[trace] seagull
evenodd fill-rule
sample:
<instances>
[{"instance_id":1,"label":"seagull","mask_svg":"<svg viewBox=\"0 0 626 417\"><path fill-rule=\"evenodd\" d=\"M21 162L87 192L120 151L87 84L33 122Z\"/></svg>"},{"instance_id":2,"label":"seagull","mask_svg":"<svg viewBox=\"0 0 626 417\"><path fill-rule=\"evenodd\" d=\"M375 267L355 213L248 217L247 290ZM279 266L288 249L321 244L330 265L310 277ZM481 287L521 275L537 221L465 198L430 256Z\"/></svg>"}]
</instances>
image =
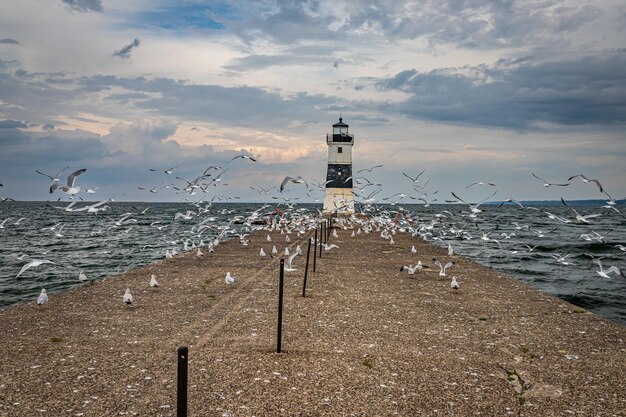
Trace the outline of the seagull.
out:
<instances>
[{"instance_id":1,"label":"seagull","mask_svg":"<svg viewBox=\"0 0 626 417\"><path fill-rule=\"evenodd\" d=\"M495 183L479 181L476 181L465 187L465 188L469 188L475 185L483 185L496 186L496 184Z\"/></svg>"},{"instance_id":2,"label":"seagull","mask_svg":"<svg viewBox=\"0 0 626 417\"><path fill-rule=\"evenodd\" d=\"M256 191L260 194L267 194L273 189L277 188L276 186L268 187L267 189L259 186L258 188L257 188L250 186L250 188Z\"/></svg>"},{"instance_id":3,"label":"seagull","mask_svg":"<svg viewBox=\"0 0 626 417\"><path fill-rule=\"evenodd\" d=\"M13 218L9 217L5 219L0 223L0 229L4 229L4 226L6 222L12 219Z\"/></svg>"},{"instance_id":4,"label":"seagull","mask_svg":"<svg viewBox=\"0 0 626 417\"><path fill-rule=\"evenodd\" d=\"M37 299L37 305L42 305L48 302L48 296L45 289L42 289L40 294Z\"/></svg>"},{"instance_id":5,"label":"seagull","mask_svg":"<svg viewBox=\"0 0 626 417\"><path fill-rule=\"evenodd\" d=\"M420 176L425 172L425 169L424 169L414 178L403 172L402 173L405 177L409 178L413 183L418 183L419 181Z\"/></svg>"},{"instance_id":6,"label":"seagull","mask_svg":"<svg viewBox=\"0 0 626 417\"><path fill-rule=\"evenodd\" d=\"M253 162L256 162L256 159L248 155L244 154L241 154L234 157L226 163L229 163L236 159L240 158L245 159L247 159Z\"/></svg>"},{"instance_id":7,"label":"seagull","mask_svg":"<svg viewBox=\"0 0 626 417\"><path fill-rule=\"evenodd\" d=\"M497 192L495 192L488 197L484 199L477 203L468 203L463 200L459 197L453 192L450 193L458 200L463 203L468 205L470 209L475 218L475 215L482 212L483 211L477 208L481 205L481 204L489 199L494 196Z\"/></svg>"},{"instance_id":8,"label":"seagull","mask_svg":"<svg viewBox=\"0 0 626 417\"><path fill-rule=\"evenodd\" d=\"M412 265L406 266L402 266L400 269L401 272L405 270L407 271L408 275L414 275L416 271L421 271L423 267L421 261L417 261L419 262L414 266Z\"/></svg>"},{"instance_id":9,"label":"seagull","mask_svg":"<svg viewBox=\"0 0 626 417\"><path fill-rule=\"evenodd\" d=\"M65 226L65 224L63 223L59 223L49 228L53 232L56 237L61 237L65 236L61 234L62 231Z\"/></svg>"},{"instance_id":10,"label":"seagull","mask_svg":"<svg viewBox=\"0 0 626 417\"><path fill-rule=\"evenodd\" d=\"M288 182L292 182L297 184L304 183L308 188L308 186L304 180L301 176L299 176L295 178L288 176L286 176L281 183L279 190L281 193L283 192L285 187Z\"/></svg>"},{"instance_id":11,"label":"seagull","mask_svg":"<svg viewBox=\"0 0 626 417\"><path fill-rule=\"evenodd\" d=\"M600 268L600 270L595 272L603 278L610 278L608 274L612 273L616 273L624 278L624 274L620 271L620 269L612 265L609 269L605 270L604 270L601 262L600 259L594 259L593 262L597 264Z\"/></svg>"},{"instance_id":12,"label":"seagull","mask_svg":"<svg viewBox=\"0 0 626 417\"><path fill-rule=\"evenodd\" d=\"M16 278L17 278L24 272L28 269L32 267L37 267L43 264L53 264L55 263L48 260L32 260L32 261L23 266L20 271L17 275Z\"/></svg>"},{"instance_id":13,"label":"seagull","mask_svg":"<svg viewBox=\"0 0 626 417\"><path fill-rule=\"evenodd\" d=\"M131 290L127 288L125 291L125 295L124 293L123 298L124 303L128 305L132 304L133 300L133 297L130 291Z\"/></svg>"},{"instance_id":14,"label":"seagull","mask_svg":"<svg viewBox=\"0 0 626 417\"><path fill-rule=\"evenodd\" d=\"M150 282L149 286L154 288L159 286L155 275L153 274L152 273Z\"/></svg>"},{"instance_id":15,"label":"seagull","mask_svg":"<svg viewBox=\"0 0 626 417\"><path fill-rule=\"evenodd\" d=\"M172 174L173 170L181 166L182 165L178 165L164 170L158 169L154 169L150 168L149 171L156 172L163 172L166 174Z\"/></svg>"},{"instance_id":16,"label":"seagull","mask_svg":"<svg viewBox=\"0 0 626 417\"><path fill-rule=\"evenodd\" d=\"M323 246L325 251L332 250L330 249L336 248L338 249L339 247L337 245L333 244L326 244L322 243L322 247Z\"/></svg>"},{"instance_id":17,"label":"seagull","mask_svg":"<svg viewBox=\"0 0 626 417\"><path fill-rule=\"evenodd\" d=\"M288 247L285 247L284 255L287 256L291 255L290 254Z\"/></svg>"},{"instance_id":18,"label":"seagull","mask_svg":"<svg viewBox=\"0 0 626 417\"><path fill-rule=\"evenodd\" d=\"M201 248L198 247L197 249L196 256L198 257L203 256L203 251L202 253Z\"/></svg>"},{"instance_id":19,"label":"seagull","mask_svg":"<svg viewBox=\"0 0 626 417\"><path fill-rule=\"evenodd\" d=\"M371 172L375 169L378 168L383 167L383 165L377 165L370 168L368 168L362 169L357 171L357 173L364 172L364 171Z\"/></svg>"},{"instance_id":20,"label":"seagull","mask_svg":"<svg viewBox=\"0 0 626 417\"><path fill-rule=\"evenodd\" d=\"M37 170L35 171L39 174L45 176L49 178L54 182L56 182L60 181L60 180L59 176L66 170L70 167L68 166L65 167L65 168L60 171L54 176L49 175Z\"/></svg>"},{"instance_id":21,"label":"seagull","mask_svg":"<svg viewBox=\"0 0 626 417\"><path fill-rule=\"evenodd\" d=\"M278 253L278 251L275 245L273 245L271 252L272 255L277 255Z\"/></svg>"},{"instance_id":22,"label":"seagull","mask_svg":"<svg viewBox=\"0 0 626 417\"><path fill-rule=\"evenodd\" d=\"M561 196L561 200L563 204L569 208L574 212L576 216L576 220L580 223L584 223L588 224L591 222L587 219L600 216L602 214L594 214L583 216L578 213L575 209L565 202L565 201Z\"/></svg>"},{"instance_id":23,"label":"seagull","mask_svg":"<svg viewBox=\"0 0 626 417\"><path fill-rule=\"evenodd\" d=\"M546 211L543 211L543 213L547 215L551 220L555 220L559 221L563 223L570 223L571 221L567 219L557 215L551 213Z\"/></svg>"},{"instance_id":24,"label":"seagull","mask_svg":"<svg viewBox=\"0 0 626 417\"><path fill-rule=\"evenodd\" d=\"M284 267L284 271L288 272L292 272L297 270L297 269L292 267L292 264L295 257L301 253L297 251L289 257L286 266Z\"/></svg>"},{"instance_id":25,"label":"seagull","mask_svg":"<svg viewBox=\"0 0 626 417\"><path fill-rule=\"evenodd\" d=\"M453 256L454 252L452 245L449 242L448 247L448 254L449 256Z\"/></svg>"},{"instance_id":26,"label":"seagull","mask_svg":"<svg viewBox=\"0 0 626 417\"><path fill-rule=\"evenodd\" d=\"M79 271L78 280L81 282L83 282L87 281L87 278L83 270L81 270Z\"/></svg>"},{"instance_id":27,"label":"seagull","mask_svg":"<svg viewBox=\"0 0 626 417\"><path fill-rule=\"evenodd\" d=\"M73 196L81 191L80 187L75 186L75 182L77 177L84 173L87 169L81 169L74 172L68 176L67 182L65 186L60 186L57 182L53 182L50 188L49 192L50 194L55 193L56 189L60 188L66 193Z\"/></svg>"},{"instance_id":28,"label":"seagull","mask_svg":"<svg viewBox=\"0 0 626 417\"><path fill-rule=\"evenodd\" d=\"M502 207L505 203L514 203L520 207L524 209L526 209L527 208L518 201L514 199L510 198L501 202L498 206L498 208Z\"/></svg>"},{"instance_id":29,"label":"seagull","mask_svg":"<svg viewBox=\"0 0 626 417\"><path fill-rule=\"evenodd\" d=\"M454 262L449 262L444 265L441 264L440 261L434 258L433 259L434 263L440 268L439 276L446 276L446 269L451 266L454 265Z\"/></svg>"},{"instance_id":30,"label":"seagull","mask_svg":"<svg viewBox=\"0 0 626 417\"><path fill-rule=\"evenodd\" d=\"M459 284L456 276L453 276L450 285L450 287L455 290L459 289Z\"/></svg>"},{"instance_id":31,"label":"seagull","mask_svg":"<svg viewBox=\"0 0 626 417\"><path fill-rule=\"evenodd\" d=\"M576 177L580 177L583 183L587 183L594 182L597 186L600 192L603 193L604 193L603 187L597 179L590 179L586 178L583 174L579 174L572 176L567 180L570 181Z\"/></svg>"},{"instance_id":32,"label":"seagull","mask_svg":"<svg viewBox=\"0 0 626 417\"><path fill-rule=\"evenodd\" d=\"M266 253L265 253L263 248L261 248L260 252L259 256L260 254L260 257L265 257L267 256Z\"/></svg>"},{"instance_id":33,"label":"seagull","mask_svg":"<svg viewBox=\"0 0 626 417\"><path fill-rule=\"evenodd\" d=\"M230 274L230 272L227 272L225 279L226 284L233 284L235 281L234 276L233 278Z\"/></svg>"},{"instance_id":34,"label":"seagull","mask_svg":"<svg viewBox=\"0 0 626 417\"><path fill-rule=\"evenodd\" d=\"M417 253L417 251L414 245L413 247L412 245L411 249L411 253L413 254Z\"/></svg>"},{"instance_id":35,"label":"seagull","mask_svg":"<svg viewBox=\"0 0 626 417\"><path fill-rule=\"evenodd\" d=\"M551 255L555 260L563 265L574 265L574 263L569 262L565 259L567 258L574 255L568 254L564 255L556 254L551 254Z\"/></svg>"},{"instance_id":36,"label":"seagull","mask_svg":"<svg viewBox=\"0 0 626 417\"><path fill-rule=\"evenodd\" d=\"M270 235L268 234L266 238L267 242L271 242L272 240Z\"/></svg>"},{"instance_id":37,"label":"seagull","mask_svg":"<svg viewBox=\"0 0 626 417\"><path fill-rule=\"evenodd\" d=\"M566 186L570 185L569 183L563 184L555 183L551 183L539 177L533 173L531 172L532 175L536 178L544 182L543 183L544 187L548 187L553 185L556 186Z\"/></svg>"}]
</instances>

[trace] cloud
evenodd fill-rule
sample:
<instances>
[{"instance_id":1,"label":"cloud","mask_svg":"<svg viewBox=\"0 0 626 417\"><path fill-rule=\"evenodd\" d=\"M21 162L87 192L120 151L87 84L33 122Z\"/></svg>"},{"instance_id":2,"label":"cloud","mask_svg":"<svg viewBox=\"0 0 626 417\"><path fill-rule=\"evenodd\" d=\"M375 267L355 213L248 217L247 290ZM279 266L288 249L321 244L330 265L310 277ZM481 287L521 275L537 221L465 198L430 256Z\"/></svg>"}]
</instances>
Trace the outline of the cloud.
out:
<instances>
[{"instance_id":1,"label":"cloud","mask_svg":"<svg viewBox=\"0 0 626 417\"><path fill-rule=\"evenodd\" d=\"M4 39L0 39L0 44L8 44L19 45L19 43L17 40L10 38L2 38Z\"/></svg>"},{"instance_id":2,"label":"cloud","mask_svg":"<svg viewBox=\"0 0 626 417\"><path fill-rule=\"evenodd\" d=\"M377 87L383 90L398 90L410 95L406 101L384 105L388 111L397 112L416 119L484 126L506 127L516 129L530 129L541 123L552 123L565 125L604 124L626 124L626 53L618 52L570 60L540 61L521 60L520 64L443 69L420 73L413 69L400 72L394 76L377 81Z\"/></svg>"},{"instance_id":3,"label":"cloud","mask_svg":"<svg viewBox=\"0 0 626 417\"><path fill-rule=\"evenodd\" d=\"M102 0L60 0L65 4L73 10L81 12L90 12L88 11L102 12L103 10Z\"/></svg>"},{"instance_id":4,"label":"cloud","mask_svg":"<svg viewBox=\"0 0 626 417\"><path fill-rule=\"evenodd\" d=\"M28 126L27 124L21 121L13 120L0 120L0 129L8 129L23 128L27 128Z\"/></svg>"},{"instance_id":5,"label":"cloud","mask_svg":"<svg viewBox=\"0 0 626 417\"><path fill-rule=\"evenodd\" d=\"M139 38L135 38L131 43L118 50L113 53L113 56L117 56L123 58L129 58L131 53L132 49L138 47L140 44L140 40Z\"/></svg>"}]
</instances>

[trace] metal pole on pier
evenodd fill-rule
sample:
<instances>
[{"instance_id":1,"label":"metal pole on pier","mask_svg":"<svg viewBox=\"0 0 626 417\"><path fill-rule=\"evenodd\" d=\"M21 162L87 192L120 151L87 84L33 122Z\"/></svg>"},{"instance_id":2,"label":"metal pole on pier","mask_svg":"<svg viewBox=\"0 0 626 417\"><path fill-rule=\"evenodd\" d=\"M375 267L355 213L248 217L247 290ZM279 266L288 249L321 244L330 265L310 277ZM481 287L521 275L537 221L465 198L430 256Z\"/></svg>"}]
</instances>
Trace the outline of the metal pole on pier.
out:
<instances>
[{"instance_id":1,"label":"metal pole on pier","mask_svg":"<svg viewBox=\"0 0 626 417\"><path fill-rule=\"evenodd\" d=\"M188 349L186 346L178 347L178 363L177 386L177 417L187 417L188 393Z\"/></svg>"},{"instance_id":2,"label":"metal pole on pier","mask_svg":"<svg viewBox=\"0 0 626 417\"><path fill-rule=\"evenodd\" d=\"M316 265L317 253L318 235L318 230L316 227L315 231L314 246L313 251L314 255L313 266L313 272L316 272Z\"/></svg>"},{"instance_id":3,"label":"metal pole on pier","mask_svg":"<svg viewBox=\"0 0 626 417\"><path fill-rule=\"evenodd\" d=\"M281 353L282 335L282 320L283 300L284 278L284 259L280 259L279 289L278 316L277 337L277 353Z\"/></svg>"},{"instance_id":4,"label":"metal pole on pier","mask_svg":"<svg viewBox=\"0 0 626 417\"><path fill-rule=\"evenodd\" d=\"M322 257L322 246L324 242L324 223L322 222L320 226L320 236L319 255L320 260Z\"/></svg>"},{"instance_id":5,"label":"metal pole on pier","mask_svg":"<svg viewBox=\"0 0 626 417\"><path fill-rule=\"evenodd\" d=\"M308 238L308 243L305 270L304 276L302 293L302 297L305 297L307 280L309 263L310 252L311 246L311 242L312 238Z\"/></svg>"}]
</instances>

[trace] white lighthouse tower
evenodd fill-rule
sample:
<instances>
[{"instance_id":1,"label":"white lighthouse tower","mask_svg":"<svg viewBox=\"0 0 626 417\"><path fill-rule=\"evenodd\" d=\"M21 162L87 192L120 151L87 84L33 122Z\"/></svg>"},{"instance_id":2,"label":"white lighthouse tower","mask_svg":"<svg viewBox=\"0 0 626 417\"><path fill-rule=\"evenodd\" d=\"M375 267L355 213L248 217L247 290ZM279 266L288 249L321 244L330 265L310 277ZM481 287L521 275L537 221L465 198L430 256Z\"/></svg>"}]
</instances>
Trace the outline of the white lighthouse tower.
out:
<instances>
[{"instance_id":1,"label":"white lighthouse tower","mask_svg":"<svg viewBox=\"0 0 626 417\"><path fill-rule=\"evenodd\" d=\"M348 125L343 122L341 116L339 122L333 125L333 133L326 135L326 140L328 147L328 164L325 194L323 208L323 213L326 214L336 213L341 214L350 214L354 213L353 187L352 170L352 149L354 142L354 136L348 133Z\"/></svg>"}]
</instances>

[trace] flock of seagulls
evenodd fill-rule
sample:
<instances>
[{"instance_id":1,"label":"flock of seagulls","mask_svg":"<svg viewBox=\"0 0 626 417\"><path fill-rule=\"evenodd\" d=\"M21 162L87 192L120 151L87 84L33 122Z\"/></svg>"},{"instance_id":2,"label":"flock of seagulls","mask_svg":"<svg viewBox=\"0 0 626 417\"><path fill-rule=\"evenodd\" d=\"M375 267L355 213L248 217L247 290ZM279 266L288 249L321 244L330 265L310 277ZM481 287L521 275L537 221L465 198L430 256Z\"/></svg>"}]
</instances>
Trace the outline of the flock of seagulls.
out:
<instances>
[{"instance_id":1,"label":"flock of seagulls","mask_svg":"<svg viewBox=\"0 0 626 417\"><path fill-rule=\"evenodd\" d=\"M464 189L475 187L490 190L485 197L476 202L470 202L453 190L445 202L459 205L451 210L449 205L433 207L439 192L426 175L426 168L414 174L403 172L399 180L406 184L406 191L384 197L382 184L371 178L382 164L356 171L353 192L357 210L367 217L349 216L341 225L345 230L352 229L351 236L377 231L393 246L395 233L405 233L448 248L448 257L454 256L453 242L473 241L505 256L531 254L540 244L542 238L571 230L566 228L585 226L591 228L576 239L604 245L615 250L616 256L626 253L626 247L620 242L616 244L607 243L606 234L593 229L597 219L611 217L619 224L624 224L625 217L599 180L580 174L573 175L563 182L545 180L531 171L531 176L542 182L543 187L566 187L579 178L583 184L592 184L606 200L606 204L587 213L559 197L567 212L555 214L540 207L528 206L510 197L494 205L496 183L483 180L471 182ZM323 192L327 183L297 176L285 176L279 184L251 185L250 189L279 201L275 205L263 204L257 209L238 214L231 210L214 206L213 202L239 200L238 196L229 196L218 191L226 186L225 175L238 159L253 164L258 160L249 154L238 154L222 165L210 165L192 179L174 175L181 164L165 168L150 168L149 171L164 178L175 178L180 183L163 181L155 187L137 186L139 190L155 194L166 189L180 194L190 208L176 213L171 218L147 222L141 221L150 208L138 209L116 216L111 212L116 196L93 203L79 203L79 193L94 194L99 187L81 189L78 182L87 169L78 169L68 175L66 182L62 184L62 176L69 166L52 175L37 170L36 173L50 179L49 195L60 189L71 202L66 205L49 206L63 213L84 213L103 217L91 233L92 237L129 235L140 228L147 228L162 236L168 247L162 256L172 259L181 251L194 250L199 258L212 251L224 239L238 238L241 245L248 246L250 242L246 237L250 232L280 230L286 234L285 243L290 243L289 233L301 235L317 225L321 217L320 209L298 206L298 198L287 196L291 184L304 187L308 193ZM549 256L556 265L564 267L577 266L575 259L585 256L598 266L597 275L605 279L624 276L620 268L613 265L604 270L601 258L592 254L554 253ZM27 255L21 254L19 259L27 260L15 277L18 278L31 268L35 269L47 264L63 266L48 259L25 259ZM68 222L63 221L45 227L44 232L57 239L63 239L68 233ZM299 245L292 254L286 246L282 253L286 258L285 272L297 271L295 261L302 252ZM498 210L506 204L516 208L516 221L501 223ZM401 266L400 271L413 275L431 267L419 261ZM448 268L454 268L456 262L433 259L433 265L439 268L438 276L446 277ZM0 220L0 229L16 226L28 219L8 217ZM281 253L274 243L268 253L263 247L257 248L260 257L277 257ZM134 303L128 288L122 297L125 304ZM36 302L41 305L49 300L44 289ZM324 250L340 249L335 243L321 244ZM224 279L227 286L236 283L229 271ZM459 277L452 276L451 289L459 289ZM86 274L80 269L77 282L88 282ZM153 274L149 284L153 289L159 286ZM524 224L526 212L533 214L532 221ZM289 219L289 226L281 226L277 219ZM416 206L406 205L408 200L423 203ZM531 224L539 218L543 219L541 224ZM417 251L413 245L410 252L414 256ZM144 248L164 246L148 244ZM530 247L528 241L538 243ZM272 242L268 233L267 242Z\"/></svg>"}]
</instances>

